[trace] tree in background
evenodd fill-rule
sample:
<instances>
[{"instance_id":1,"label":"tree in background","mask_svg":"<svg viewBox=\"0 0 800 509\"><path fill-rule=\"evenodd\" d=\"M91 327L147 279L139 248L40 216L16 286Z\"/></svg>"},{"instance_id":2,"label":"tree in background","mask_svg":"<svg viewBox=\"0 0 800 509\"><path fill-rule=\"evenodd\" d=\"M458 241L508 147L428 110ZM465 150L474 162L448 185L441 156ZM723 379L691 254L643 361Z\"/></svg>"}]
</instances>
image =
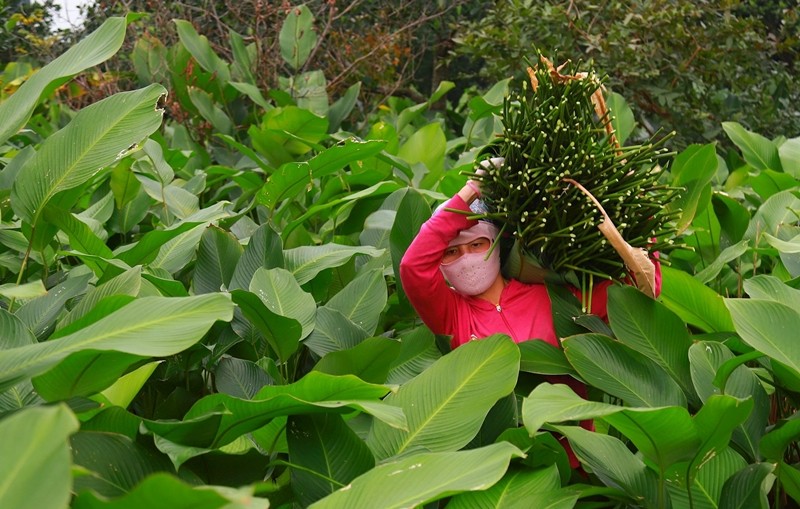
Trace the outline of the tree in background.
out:
<instances>
[{"instance_id":1,"label":"tree in background","mask_svg":"<svg viewBox=\"0 0 800 509\"><path fill-rule=\"evenodd\" d=\"M678 131L677 145L723 138L720 127L723 121L734 120L768 136L797 133L800 129L800 116L795 105L800 101L800 86L795 78L798 70L797 7L789 2L654 0L592 2L588 0L548 1L511 0L497 3L482 16L463 22L457 30L452 59L464 70L461 79L477 79L487 84L524 70L524 57L531 57L537 48L548 55L557 54L557 60L591 60L609 75L609 86L626 98L649 133L661 128Z\"/></svg>"},{"instance_id":2,"label":"tree in background","mask_svg":"<svg viewBox=\"0 0 800 509\"><path fill-rule=\"evenodd\" d=\"M42 2L31 2L23 0L0 0L0 19L2 23L0 27L0 63L4 64L26 58L36 61L48 61L64 50L61 40L64 34L52 31L53 16L60 7L51 0L46 0Z\"/></svg>"}]
</instances>

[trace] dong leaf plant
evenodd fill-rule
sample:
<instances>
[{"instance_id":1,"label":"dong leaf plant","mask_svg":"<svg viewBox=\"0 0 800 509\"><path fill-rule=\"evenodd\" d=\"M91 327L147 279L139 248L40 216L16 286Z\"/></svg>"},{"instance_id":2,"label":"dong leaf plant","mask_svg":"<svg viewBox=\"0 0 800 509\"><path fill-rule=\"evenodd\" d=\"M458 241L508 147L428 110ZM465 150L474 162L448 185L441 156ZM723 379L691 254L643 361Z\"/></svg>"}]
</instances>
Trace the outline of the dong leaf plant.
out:
<instances>
[{"instance_id":1,"label":"dong leaf plant","mask_svg":"<svg viewBox=\"0 0 800 509\"><path fill-rule=\"evenodd\" d=\"M52 92L68 79L117 53L129 20L114 18L40 70L0 105L0 363L0 507L89 508L174 507L789 507L800 502L796 412L800 390L800 353L793 338L800 325L798 138L769 140L733 122L722 125L739 151L721 154L714 145L696 145L665 159L657 185L681 189L680 199L666 207L664 227L681 236L673 249L660 253L662 293L654 300L630 286L614 285L608 290L608 320L586 314L566 286L547 283L560 348L535 339L517 344L499 333L453 350L419 321L396 275L403 253L436 204L459 189L482 151L495 147L510 79L450 103L452 84L444 83L424 102L393 96L371 116L354 121L360 90L354 85L335 101L325 93L325 71L303 67L325 34L307 6L289 8L279 41L290 75L281 90L258 90L247 37L230 34L232 62L221 57L189 21L175 21L179 41L169 47L150 37L135 42L132 56L141 88L120 92L74 112ZM617 95L607 95L614 111L627 111ZM594 253L570 262L590 268ZM574 392L575 380L588 386L585 398ZM571 469L566 443L581 467Z\"/></svg>"}]
</instances>

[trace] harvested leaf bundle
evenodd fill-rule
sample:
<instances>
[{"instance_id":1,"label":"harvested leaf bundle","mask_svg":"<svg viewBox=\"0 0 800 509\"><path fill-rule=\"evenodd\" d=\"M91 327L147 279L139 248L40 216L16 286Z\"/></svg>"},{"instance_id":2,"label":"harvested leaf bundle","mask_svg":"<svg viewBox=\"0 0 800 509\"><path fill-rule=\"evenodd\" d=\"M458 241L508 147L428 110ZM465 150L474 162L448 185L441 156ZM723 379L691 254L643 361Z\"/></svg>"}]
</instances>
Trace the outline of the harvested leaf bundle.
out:
<instances>
[{"instance_id":1,"label":"harvested leaf bundle","mask_svg":"<svg viewBox=\"0 0 800 509\"><path fill-rule=\"evenodd\" d=\"M617 143L601 93L602 81L595 73L575 73L569 62L556 69L549 60L540 55L538 65L529 71L532 88L525 82L505 99L503 113L504 133L483 152L487 157L500 156L506 161L501 166L483 165L488 172L472 176L482 182L484 200L490 212L484 216L501 224L506 232L511 232L525 255L547 271L563 275L584 273L617 280L625 275L625 266L619 254L598 228L603 221L607 232L615 224L623 238L634 248L664 251L671 247L670 235L675 229L669 224L676 211L666 212L665 207L676 195L677 189L659 183L660 167L658 163L671 155L662 146L668 135L641 145L621 147Z\"/></svg>"}]
</instances>

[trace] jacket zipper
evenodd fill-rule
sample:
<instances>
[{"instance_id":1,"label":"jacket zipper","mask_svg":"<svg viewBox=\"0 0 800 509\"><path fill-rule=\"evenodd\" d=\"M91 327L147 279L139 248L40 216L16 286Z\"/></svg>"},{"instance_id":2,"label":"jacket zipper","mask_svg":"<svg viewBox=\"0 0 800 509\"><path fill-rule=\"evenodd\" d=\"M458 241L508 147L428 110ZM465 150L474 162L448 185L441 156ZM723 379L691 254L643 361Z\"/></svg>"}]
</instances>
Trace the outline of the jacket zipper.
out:
<instances>
[{"instance_id":1,"label":"jacket zipper","mask_svg":"<svg viewBox=\"0 0 800 509\"><path fill-rule=\"evenodd\" d=\"M499 313L506 327L509 331L511 335L512 340L516 343L516 339L514 334L513 329L508 322L503 314L501 306L497 303L496 308L497 312Z\"/></svg>"}]
</instances>

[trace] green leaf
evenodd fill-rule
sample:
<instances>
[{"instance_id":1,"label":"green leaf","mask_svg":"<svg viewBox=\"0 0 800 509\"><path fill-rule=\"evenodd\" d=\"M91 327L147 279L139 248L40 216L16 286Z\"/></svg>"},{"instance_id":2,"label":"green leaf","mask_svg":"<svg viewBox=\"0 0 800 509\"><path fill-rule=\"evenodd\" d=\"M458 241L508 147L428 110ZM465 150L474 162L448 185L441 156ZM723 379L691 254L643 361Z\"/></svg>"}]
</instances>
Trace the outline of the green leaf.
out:
<instances>
[{"instance_id":1,"label":"green leaf","mask_svg":"<svg viewBox=\"0 0 800 509\"><path fill-rule=\"evenodd\" d=\"M719 395L714 395L707 399L704 405L694 417L695 427L701 439L701 444L690 465L690 479L694 476L711 454L718 454L728 446L733 430L745 420L752 410L753 406L752 399L742 400L731 396Z\"/></svg>"},{"instance_id":2,"label":"green leaf","mask_svg":"<svg viewBox=\"0 0 800 509\"><path fill-rule=\"evenodd\" d=\"M612 117L611 121L615 134L620 145L624 145L636 125L633 113L622 95L615 92L610 92L607 96L606 101L606 105Z\"/></svg>"},{"instance_id":3,"label":"green leaf","mask_svg":"<svg viewBox=\"0 0 800 509\"><path fill-rule=\"evenodd\" d=\"M296 318L283 316L271 310L261 298L255 293L242 290L235 290L231 292L232 298L249 322L254 325L277 355L281 361L285 361L297 350L303 331L301 323Z\"/></svg>"},{"instance_id":4,"label":"green leaf","mask_svg":"<svg viewBox=\"0 0 800 509\"><path fill-rule=\"evenodd\" d=\"M290 9L279 33L279 41L282 58L295 70L300 69L309 57L317 42L317 35L313 28L314 19L313 15L307 6L301 5Z\"/></svg>"},{"instance_id":5,"label":"green leaf","mask_svg":"<svg viewBox=\"0 0 800 509\"><path fill-rule=\"evenodd\" d=\"M330 353L345 350L356 346L369 336L366 331L345 317L341 312L322 306L317 309L314 329L311 333L303 342L311 351L320 356L324 356Z\"/></svg>"},{"instance_id":6,"label":"green leaf","mask_svg":"<svg viewBox=\"0 0 800 509\"><path fill-rule=\"evenodd\" d=\"M399 265L406 250L416 236L422 224L431 217L431 208L419 191L411 188L407 190L396 191L402 194L402 198L396 214L394 223L391 230L390 237L392 264L395 276L399 276ZM402 288L402 282L400 278L396 277L396 285L400 300L409 308L412 308Z\"/></svg>"},{"instance_id":7,"label":"green leaf","mask_svg":"<svg viewBox=\"0 0 800 509\"><path fill-rule=\"evenodd\" d=\"M686 397L678 384L654 361L628 347L605 336L597 334L585 334L566 338L562 343L567 359L587 383L623 400L629 406L655 407L676 405L687 406Z\"/></svg>"},{"instance_id":8,"label":"green leaf","mask_svg":"<svg viewBox=\"0 0 800 509\"><path fill-rule=\"evenodd\" d=\"M659 364L683 390L689 400L696 399L691 382L689 361L687 353L693 342L682 320L662 304L648 297L634 287L618 285L608 288L608 314L610 324L616 338L621 342Z\"/></svg>"},{"instance_id":9,"label":"green leaf","mask_svg":"<svg viewBox=\"0 0 800 509\"><path fill-rule=\"evenodd\" d=\"M797 309L777 302L757 299L725 299L725 303L730 311L737 332L746 343L770 357L793 369L796 373L800 373L800 345L794 339L795 332L800 330L800 313Z\"/></svg>"},{"instance_id":10,"label":"green leaf","mask_svg":"<svg viewBox=\"0 0 800 509\"><path fill-rule=\"evenodd\" d=\"M722 251L717 259L694 276L701 283L705 284L717 277L724 266L728 263L741 257L750 248L748 240L742 240L737 243L729 247Z\"/></svg>"},{"instance_id":11,"label":"green leaf","mask_svg":"<svg viewBox=\"0 0 800 509\"><path fill-rule=\"evenodd\" d=\"M729 447L716 454L709 455L707 460L697 472L692 473L693 479L690 486L686 478L687 463L679 463L673 466L667 474L667 486L673 507L687 508L693 506L697 509L718 509L720 496L723 489L724 482L736 472L746 466L746 461ZM689 498L691 494L691 503Z\"/></svg>"},{"instance_id":12,"label":"green leaf","mask_svg":"<svg viewBox=\"0 0 800 509\"><path fill-rule=\"evenodd\" d=\"M259 227L251 236L235 268L230 284L230 289L244 289L249 288L252 277L256 270L262 267L268 269L284 267L284 257L280 235L267 223Z\"/></svg>"},{"instance_id":13,"label":"green leaf","mask_svg":"<svg viewBox=\"0 0 800 509\"><path fill-rule=\"evenodd\" d=\"M297 156L305 154L317 146L318 142L326 138L329 124L327 118L315 114L311 111L293 106L286 106L270 110L266 114L262 126L251 126L248 131L254 149L259 153L265 156L272 167L278 167L284 164L298 160Z\"/></svg>"},{"instance_id":14,"label":"green leaf","mask_svg":"<svg viewBox=\"0 0 800 509\"><path fill-rule=\"evenodd\" d=\"M797 217L795 211L800 210L800 200L793 191L781 191L768 198L758 209L753 216L747 229L744 236L745 238L754 240L756 248L763 233L768 233L774 236L779 236L779 231L783 225L796 223Z\"/></svg>"},{"instance_id":15,"label":"green leaf","mask_svg":"<svg viewBox=\"0 0 800 509\"><path fill-rule=\"evenodd\" d=\"M0 117L3 121L0 125L0 145L24 126L46 89L53 84L61 84L69 77L103 62L115 54L122 45L125 35L127 23L124 17L113 17L108 19L96 30L31 76L11 97L0 103Z\"/></svg>"},{"instance_id":16,"label":"green leaf","mask_svg":"<svg viewBox=\"0 0 800 509\"><path fill-rule=\"evenodd\" d=\"M719 509L768 509L769 505L767 496L771 482L766 481L776 467L771 463L755 463L747 466L726 481L721 494Z\"/></svg>"},{"instance_id":17,"label":"green leaf","mask_svg":"<svg viewBox=\"0 0 800 509\"><path fill-rule=\"evenodd\" d=\"M778 148L773 142L758 134L746 130L738 122L722 122L722 126L728 136L741 151L745 160L749 165L758 170L765 170L769 169L779 172L783 171L779 155Z\"/></svg>"},{"instance_id":18,"label":"green leaf","mask_svg":"<svg viewBox=\"0 0 800 509\"><path fill-rule=\"evenodd\" d=\"M0 286L0 295L9 299L19 299L20 301L24 301L42 297L47 295L47 290L41 280L38 280L18 285L13 283L8 283Z\"/></svg>"},{"instance_id":19,"label":"green leaf","mask_svg":"<svg viewBox=\"0 0 800 509\"><path fill-rule=\"evenodd\" d=\"M228 287L243 251L242 247L238 240L229 233L211 224L204 232L201 238L196 261L192 286L195 294L218 292L223 287Z\"/></svg>"},{"instance_id":20,"label":"green leaf","mask_svg":"<svg viewBox=\"0 0 800 509\"><path fill-rule=\"evenodd\" d=\"M4 458L0 465L0 506L9 508L34 507L38 509L60 509L68 506L72 486L71 469L71 458L67 438L78 430L79 422L64 404L50 407L37 407L22 410L0 421L0 457Z\"/></svg>"},{"instance_id":21,"label":"green leaf","mask_svg":"<svg viewBox=\"0 0 800 509\"><path fill-rule=\"evenodd\" d=\"M292 487L301 505L307 506L343 487L375 466L375 461L368 447L347 425L338 414L322 414L320 415L298 415L289 417L287 425L287 438L289 450L289 460L293 467L292 472Z\"/></svg>"},{"instance_id":22,"label":"green leaf","mask_svg":"<svg viewBox=\"0 0 800 509\"><path fill-rule=\"evenodd\" d=\"M427 125L418 130L401 145L397 155L413 166L421 162L426 170L424 174L415 175L414 183L423 188L434 188L444 172L444 163L446 148L446 139L440 123L436 122Z\"/></svg>"},{"instance_id":23,"label":"green leaf","mask_svg":"<svg viewBox=\"0 0 800 509\"><path fill-rule=\"evenodd\" d=\"M80 431L71 438L71 447L74 463L86 469L89 474L76 477L74 491L78 493L90 489L103 496L114 497L122 495L130 491L146 477L151 474L162 471L166 472L171 470L172 466L165 456L158 455L122 434Z\"/></svg>"},{"instance_id":24,"label":"green leaf","mask_svg":"<svg viewBox=\"0 0 800 509\"><path fill-rule=\"evenodd\" d=\"M800 137L796 137L784 141L778 148L781 164L785 172L796 178L800 178Z\"/></svg>"},{"instance_id":25,"label":"green leaf","mask_svg":"<svg viewBox=\"0 0 800 509\"><path fill-rule=\"evenodd\" d=\"M262 387L271 383L271 378L258 365L253 362L238 358L225 356L220 361L215 372L215 384L219 392L243 399L251 399Z\"/></svg>"},{"instance_id":26,"label":"green leaf","mask_svg":"<svg viewBox=\"0 0 800 509\"><path fill-rule=\"evenodd\" d=\"M362 82L359 81L348 88L342 96L335 102L331 106L329 110L328 116L330 124L329 127L329 132L333 133L339 129L341 124L350 114L355 105L360 93Z\"/></svg>"},{"instance_id":27,"label":"green leaf","mask_svg":"<svg viewBox=\"0 0 800 509\"><path fill-rule=\"evenodd\" d=\"M800 439L800 415L796 414L787 419L779 421L774 428L764 435L761 439L759 450L763 454L765 458L771 461L778 461L782 459L787 449L794 444Z\"/></svg>"},{"instance_id":28,"label":"green leaf","mask_svg":"<svg viewBox=\"0 0 800 509\"><path fill-rule=\"evenodd\" d=\"M144 507L151 509L218 509L229 508L268 509L269 500L252 496L250 487L237 490L230 488L218 488L213 486L193 487L168 473L157 473L149 476L123 496L109 501L93 492L82 492L75 500L72 509L140 509Z\"/></svg>"},{"instance_id":29,"label":"green leaf","mask_svg":"<svg viewBox=\"0 0 800 509\"><path fill-rule=\"evenodd\" d=\"M215 76L221 84L226 84L231 80L230 71L228 65L216 54L205 36L199 35L190 22L185 20L176 19L174 20L179 38L181 42L202 68Z\"/></svg>"},{"instance_id":30,"label":"green leaf","mask_svg":"<svg viewBox=\"0 0 800 509\"><path fill-rule=\"evenodd\" d=\"M426 326L420 326L401 336L401 351L392 366L387 379L387 383L402 384L415 377L433 365L442 355L437 347L433 333Z\"/></svg>"},{"instance_id":31,"label":"green leaf","mask_svg":"<svg viewBox=\"0 0 800 509\"><path fill-rule=\"evenodd\" d=\"M148 267L162 269L171 274L175 274L186 266L195 256L196 251L203 235L207 228L207 224L201 224L189 230L176 236L165 243L160 247L154 259L150 263Z\"/></svg>"},{"instance_id":32,"label":"green leaf","mask_svg":"<svg viewBox=\"0 0 800 509\"><path fill-rule=\"evenodd\" d=\"M733 441L739 446L739 450L753 460L760 456L758 444L766 428L770 409L770 401L758 377L747 366L739 365L729 375L722 389L723 393L743 399L752 398L755 409L743 424L734 431ZM713 394L718 394L720 390L715 384L720 372L733 360L733 355L724 344L711 341L701 341L692 346L689 351L692 373L692 380L702 401L707 401Z\"/></svg>"},{"instance_id":33,"label":"green leaf","mask_svg":"<svg viewBox=\"0 0 800 509\"><path fill-rule=\"evenodd\" d=\"M213 96L203 90L196 87L188 87L188 94L192 103L203 118L208 121L215 130L223 134L231 135L234 131L234 123L221 107L215 104Z\"/></svg>"},{"instance_id":34,"label":"green leaf","mask_svg":"<svg viewBox=\"0 0 800 509\"><path fill-rule=\"evenodd\" d=\"M572 508L580 496L577 491L569 488L560 489L560 477L556 466L552 465L547 468L532 470L520 470L510 469L502 479L491 487L485 490L465 492L454 496L447 505L447 509L523 509L535 507L541 509L561 509Z\"/></svg>"},{"instance_id":35,"label":"green leaf","mask_svg":"<svg viewBox=\"0 0 800 509\"><path fill-rule=\"evenodd\" d=\"M395 407L379 401L390 390L386 387L367 383L351 375L338 377L312 371L293 384L278 386L264 386L250 401L221 394L214 394L201 399L187 412L182 421L166 420L161 421L145 420L143 425L152 432L177 444L210 449L224 446L246 433L259 429L274 418L289 415L334 412L339 413L354 409L367 412L396 426L405 426L405 421L401 411Z\"/></svg>"},{"instance_id":36,"label":"green leaf","mask_svg":"<svg viewBox=\"0 0 800 509\"><path fill-rule=\"evenodd\" d=\"M262 267L255 272L251 281L249 290L260 298L270 311L281 316L296 319L302 327L301 339L307 336L314 328L316 305L314 298L303 290L290 272L282 268L266 269Z\"/></svg>"},{"instance_id":37,"label":"green leaf","mask_svg":"<svg viewBox=\"0 0 800 509\"><path fill-rule=\"evenodd\" d=\"M382 316L382 312L387 302L387 292L386 283L381 270L374 269L363 273L349 283L326 303L325 307L338 311L346 318L360 327L369 335L374 333Z\"/></svg>"},{"instance_id":38,"label":"green leaf","mask_svg":"<svg viewBox=\"0 0 800 509\"><path fill-rule=\"evenodd\" d=\"M13 207L18 216L32 225L36 225L45 206L58 192L74 188L83 184L101 169L117 160L133 146L140 142L161 125L163 110L156 107L157 100L167 92L161 85L154 84L140 90L119 93L82 109L67 126L47 138L38 151L24 166L14 184L11 197Z\"/></svg>"},{"instance_id":39,"label":"green leaf","mask_svg":"<svg viewBox=\"0 0 800 509\"><path fill-rule=\"evenodd\" d=\"M43 339L48 335L57 317L62 311L68 300L86 291L87 285L91 275L85 274L71 277L49 289L47 294L25 303L15 314L38 338Z\"/></svg>"},{"instance_id":40,"label":"green leaf","mask_svg":"<svg viewBox=\"0 0 800 509\"><path fill-rule=\"evenodd\" d=\"M660 299L666 306L688 324L695 326L705 332L728 332L734 329L733 321L722 297L684 271L662 266L662 287Z\"/></svg>"},{"instance_id":41,"label":"green leaf","mask_svg":"<svg viewBox=\"0 0 800 509\"><path fill-rule=\"evenodd\" d=\"M568 438L570 444L579 460L590 468L600 479L606 485L618 487L624 491L636 505L648 507L667 507L665 501L666 493L659 490L658 476L651 470L618 439L612 436L591 432L579 427L571 426L553 426L557 431Z\"/></svg>"},{"instance_id":42,"label":"green leaf","mask_svg":"<svg viewBox=\"0 0 800 509\"><path fill-rule=\"evenodd\" d=\"M299 284L305 284L325 269L337 267L346 263L349 259L358 254L374 257L380 256L385 251L368 246L350 246L333 243L329 243L317 246L303 246L284 251L285 268L292 273Z\"/></svg>"},{"instance_id":43,"label":"green leaf","mask_svg":"<svg viewBox=\"0 0 800 509\"><path fill-rule=\"evenodd\" d=\"M115 382L101 393L104 398L111 404L121 408L127 408L158 366L164 361L155 361L144 365L129 373L121 377Z\"/></svg>"},{"instance_id":44,"label":"green leaf","mask_svg":"<svg viewBox=\"0 0 800 509\"><path fill-rule=\"evenodd\" d=\"M142 277L141 267L137 266L126 271L88 290L78 303L71 309L67 315L60 320L57 326L56 334L63 335L62 331L64 328L82 318L89 313L104 299L111 296L118 296L120 295L134 297L138 296L141 289Z\"/></svg>"},{"instance_id":45,"label":"green leaf","mask_svg":"<svg viewBox=\"0 0 800 509\"><path fill-rule=\"evenodd\" d=\"M711 194L709 184L717 172L718 163L715 145L711 143L704 145L691 145L676 156L670 168L673 178L673 185L685 188L678 198L667 205L667 210L672 211L680 210L681 213L677 220L677 233L681 233L690 226L697 212L703 211L710 202Z\"/></svg>"},{"instance_id":46,"label":"green leaf","mask_svg":"<svg viewBox=\"0 0 800 509\"><path fill-rule=\"evenodd\" d=\"M463 447L474 437L491 407L502 397L510 393L516 382L519 363L519 350L507 336L495 335L480 341L470 342L438 360L435 364L417 377L400 387L397 393L389 395L384 401L402 408L408 420L408 431L392 428L380 422L375 422L367 441L378 461L422 447L431 451L452 451Z\"/></svg>"},{"instance_id":47,"label":"green leaf","mask_svg":"<svg viewBox=\"0 0 800 509\"><path fill-rule=\"evenodd\" d=\"M72 397L92 395L108 387L128 371L128 368L146 357L119 352L80 351L71 354L51 369L33 379L34 386L41 397L48 401L66 400Z\"/></svg>"},{"instance_id":48,"label":"green leaf","mask_svg":"<svg viewBox=\"0 0 800 509\"><path fill-rule=\"evenodd\" d=\"M204 296L177 298L147 297L139 299L85 328L57 340L0 351L0 387L7 387L24 378L42 373L74 352L85 350L113 350L141 356L165 356L177 353L196 343L216 320L229 321L232 317L233 306L229 298L221 294Z\"/></svg>"},{"instance_id":49,"label":"green leaf","mask_svg":"<svg viewBox=\"0 0 800 509\"><path fill-rule=\"evenodd\" d=\"M501 479L508 467L511 459L523 455L520 450L505 441L478 449L455 452L429 452L410 455L398 460L379 465L356 479L346 487L311 505L309 509L326 509L362 507L371 507L377 499L385 509L421 506L426 503L460 492L486 489Z\"/></svg>"},{"instance_id":50,"label":"green leaf","mask_svg":"<svg viewBox=\"0 0 800 509\"><path fill-rule=\"evenodd\" d=\"M570 375L575 374L575 370L569 363L562 349L541 340L531 340L518 343L521 355L521 359L520 370L531 373L550 375Z\"/></svg>"},{"instance_id":51,"label":"green leaf","mask_svg":"<svg viewBox=\"0 0 800 509\"><path fill-rule=\"evenodd\" d=\"M342 375L351 374L357 376L361 379L371 383L385 383L391 366L401 351L401 342L381 337L368 338L354 347L346 350L330 352L316 363L314 370L334 375Z\"/></svg>"}]
</instances>

